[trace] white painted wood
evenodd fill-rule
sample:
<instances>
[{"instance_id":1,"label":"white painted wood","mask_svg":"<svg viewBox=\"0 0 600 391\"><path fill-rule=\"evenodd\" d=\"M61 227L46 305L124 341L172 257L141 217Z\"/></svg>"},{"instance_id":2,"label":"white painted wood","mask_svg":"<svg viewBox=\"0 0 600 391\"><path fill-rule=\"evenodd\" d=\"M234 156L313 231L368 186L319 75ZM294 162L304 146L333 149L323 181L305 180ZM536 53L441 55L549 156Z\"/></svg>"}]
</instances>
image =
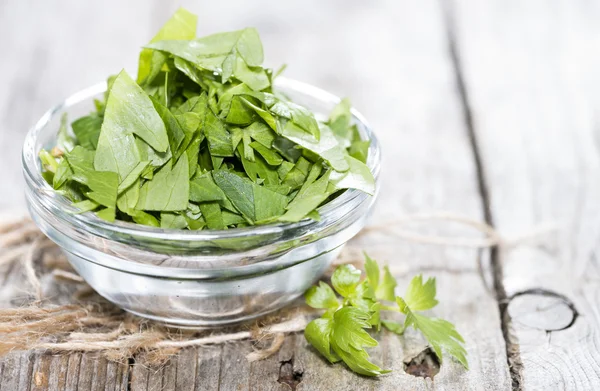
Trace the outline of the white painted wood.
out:
<instances>
[{"instance_id":1,"label":"white painted wood","mask_svg":"<svg viewBox=\"0 0 600 391\"><path fill-rule=\"evenodd\" d=\"M600 314L598 310L598 265L596 261L600 234L600 162L598 153L600 100L600 24L600 3L579 0L514 2L500 1L475 2L458 0L454 8L456 38L485 175L488 183L492 216L498 228L507 235L521 233L546 222L554 222L560 230L536 246L518 248L504 255L504 282L508 295L534 288L541 288L565 295L573 303L580 314L573 326L565 330L548 333L544 329L560 329L570 322L571 312L561 299L529 295L516 299L508 306L524 365L523 377L525 389L549 389L590 390L600 388Z\"/></svg>"}]
</instances>

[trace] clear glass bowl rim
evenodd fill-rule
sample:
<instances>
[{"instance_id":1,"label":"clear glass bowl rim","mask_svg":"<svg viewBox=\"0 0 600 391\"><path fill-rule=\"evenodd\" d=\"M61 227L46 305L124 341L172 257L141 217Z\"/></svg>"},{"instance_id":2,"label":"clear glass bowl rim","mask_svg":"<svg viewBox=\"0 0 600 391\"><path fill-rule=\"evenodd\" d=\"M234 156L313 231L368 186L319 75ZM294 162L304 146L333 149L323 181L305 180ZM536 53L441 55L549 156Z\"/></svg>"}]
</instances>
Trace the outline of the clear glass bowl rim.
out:
<instances>
[{"instance_id":1,"label":"clear glass bowl rim","mask_svg":"<svg viewBox=\"0 0 600 391\"><path fill-rule=\"evenodd\" d=\"M282 233L302 228L308 230L312 226L323 228L318 221L307 219L293 223L278 223L223 230L177 230L152 227L117 220L111 223L100 219L92 212L78 213L67 198L57 193L42 177L40 164L37 157L36 144L38 135L59 112L106 91L106 82L101 82L75 93L45 113L27 133L22 152L22 163L27 185L38 194L38 201L45 203L51 210L67 212L61 214L63 219L75 225L89 228L96 233L103 232L112 237L109 233L131 235L149 239L184 241L207 241L219 239L238 238ZM275 87L301 93L313 99L333 104L339 103L341 99L337 96L319 88L303 82L283 77L276 78ZM379 188L377 181L379 176L381 156L379 143L369 124L361 113L352 107L351 111L354 120L366 133L367 139L371 141L368 153L367 165L376 179L376 193ZM368 195L358 190L348 189L335 199L319 208L319 212L323 220L330 216L335 216L336 209L345 204L352 203L358 206Z\"/></svg>"}]
</instances>

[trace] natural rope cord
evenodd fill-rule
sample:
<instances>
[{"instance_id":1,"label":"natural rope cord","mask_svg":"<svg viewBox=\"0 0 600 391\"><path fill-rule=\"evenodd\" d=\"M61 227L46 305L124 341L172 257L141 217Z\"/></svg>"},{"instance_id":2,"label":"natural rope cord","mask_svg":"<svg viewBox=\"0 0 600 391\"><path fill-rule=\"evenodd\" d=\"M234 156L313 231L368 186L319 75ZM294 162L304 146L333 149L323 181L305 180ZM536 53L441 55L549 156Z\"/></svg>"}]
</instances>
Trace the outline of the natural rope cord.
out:
<instances>
[{"instance_id":1,"label":"natural rope cord","mask_svg":"<svg viewBox=\"0 0 600 391\"><path fill-rule=\"evenodd\" d=\"M29 290L25 291L31 299L28 305L17 308L0 308L0 355L16 350L46 350L54 352L101 352L108 358L114 360L125 360L135 354L139 358L150 364L163 362L182 348L219 344L240 340L250 339L255 341L256 349L246 357L251 361L263 359L277 352L283 343L285 334L302 331L317 312L303 304L292 305L258 321L252 326L245 325L232 327L224 331L203 330L192 332L170 329L159 324L128 314L95 294L71 268L56 246L39 231L27 217L0 223L0 270L5 270L5 274L19 265L29 285ZM499 247L504 250L537 237L553 228L547 227L511 240L505 239L489 224L463 216L444 212L438 213L413 215L394 221L366 227L359 235L363 237L375 232L394 236L414 243L480 249ZM480 232L484 237L454 237L430 236L400 228L406 225L434 221L442 221L460 224ZM74 292L71 303L64 305L54 305L43 295L44 289L41 281L49 278L60 284L69 284ZM362 263L359 252L349 248L333 264Z\"/></svg>"}]
</instances>

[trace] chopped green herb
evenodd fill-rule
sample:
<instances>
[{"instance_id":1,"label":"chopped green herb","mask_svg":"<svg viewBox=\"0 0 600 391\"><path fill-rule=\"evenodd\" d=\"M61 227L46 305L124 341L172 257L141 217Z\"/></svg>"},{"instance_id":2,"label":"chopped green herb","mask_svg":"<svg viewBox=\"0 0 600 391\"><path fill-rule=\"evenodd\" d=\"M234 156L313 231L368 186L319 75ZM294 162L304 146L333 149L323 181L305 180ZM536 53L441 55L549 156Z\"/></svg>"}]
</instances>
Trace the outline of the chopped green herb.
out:
<instances>
[{"instance_id":1,"label":"chopped green herb","mask_svg":"<svg viewBox=\"0 0 600 391\"><path fill-rule=\"evenodd\" d=\"M272 81L279 73L263 67L263 48L257 29L251 28L196 38L197 17L181 7L140 52L137 78L132 78L124 71L109 77L105 97L94 101L95 111L70 123L63 116L52 151L40 151L42 175L55 190L70 198L80 213L92 211L109 222L116 219L167 229L225 229L277 222L294 222L304 219L321 219L317 209L345 189L356 189L372 195L375 190L374 178L366 164L369 142L362 139L354 122L349 101L344 100L333 110L328 121L320 121L306 108L291 101L273 89Z\"/></svg>"}]
</instances>

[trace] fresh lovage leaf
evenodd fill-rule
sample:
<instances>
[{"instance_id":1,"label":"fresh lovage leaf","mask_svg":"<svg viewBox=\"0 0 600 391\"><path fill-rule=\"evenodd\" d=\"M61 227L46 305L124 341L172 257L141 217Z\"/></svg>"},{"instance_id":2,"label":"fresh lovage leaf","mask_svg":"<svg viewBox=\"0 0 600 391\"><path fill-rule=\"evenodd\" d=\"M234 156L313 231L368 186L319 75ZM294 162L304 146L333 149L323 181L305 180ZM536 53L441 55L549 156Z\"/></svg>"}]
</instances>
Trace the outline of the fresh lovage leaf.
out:
<instances>
[{"instance_id":1,"label":"fresh lovage leaf","mask_svg":"<svg viewBox=\"0 0 600 391\"><path fill-rule=\"evenodd\" d=\"M351 107L350 103L348 99L343 99L332 111L327 124L341 143L343 147L348 148L352 142L353 136L351 119L352 121L352 115L350 111Z\"/></svg>"},{"instance_id":2,"label":"fresh lovage leaf","mask_svg":"<svg viewBox=\"0 0 600 391\"><path fill-rule=\"evenodd\" d=\"M317 351L333 364L342 360L352 371L365 376L376 376L389 372L372 363L366 348L378 346L377 342L367 331L373 328L378 332L380 325L401 336L408 326L420 331L430 344L438 357L442 360L442 352L445 351L457 359L464 367L468 369L464 340L451 322L437 318L428 318L417 311L428 310L437 305L435 279L428 279L424 284L422 276L415 277L410 283L404 298L393 296L397 283L386 266L382 275L378 263L365 253L365 263L366 279L361 280L361 272L352 265L342 265L337 267L331 278L331 283L336 292L330 286L322 281L317 285L310 288L305 294L306 303L313 308L326 310L320 318L312 320L305 329L305 338ZM381 318L383 310L399 312L405 315L404 324ZM398 307L385 306L381 300L397 302ZM342 302L336 297L335 292L343 297Z\"/></svg>"},{"instance_id":3,"label":"fresh lovage leaf","mask_svg":"<svg viewBox=\"0 0 600 391\"><path fill-rule=\"evenodd\" d=\"M468 369L468 362L466 356L466 351L463 345L465 341L462 337L456 330L453 324L445 320L437 318L429 318L418 313L418 311L428 310L436 306L438 302L435 297L436 295L436 283L434 278L430 278L424 284L422 274L412 279L404 297L395 297L400 311L406 315L404 329L411 326L415 329L420 331L432 346L436 354L442 363L442 351L444 350L459 361L464 367Z\"/></svg>"},{"instance_id":4,"label":"fresh lovage leaf","mask_svg":"<svg viewBox=\"0 0 600 391\"><path fill-rule=\"evenodd\" d=\"M375 179L367 166L358 160L350 156L346 156L346 160L348 164L349 168L346 172L340 172L336 171L332 172L330 180L336 189L358 189L368 194L373 195L376 189L375 184Z\"/></svg>"},{"instance_id":5,"label":"fresh lovage leaf","mask_svg":"<svg viewBox=\"0 0 600 391\"><path fill-rule=\"evenodd\" d=\"M188 61L198 68L220 73L222 78L222 83L226 83L234 76L254 90L261 90L269 86L269 80L264 70L259 69L263 61L263 49L258 33L255 28L247 28L238 31L214 34L206 37L188 41L180 40L166 40L149 44L145 48L161 51L165 52Z\"/></svg>"},{"instance_id":6,"label":"fresh lovage leaf","mask_svg":"<svg viewBox=\"0 0 600 391\"><path fill-rule=\"evenodd\" d=\"M283 212L287 203L287 197L278 193L272 191L249 180L231 172L222 170L213 172L213 178L216 184L220 187L237 210L242 215L250 222L255 223L272 219L280 216Z\"/></svg>"},{"instance_id":7,"label":"fresh lovage leaf","mask_svg":"<svg viewBox=\"0 0 600 391\"><path fill-rule=\"evenodd\" d=\"M332 284L337 293L344 297L348 297L354 292L360 281L361 275L361 271L357 269L352 265L348 264L339 266L334 272L331 279Z\"/></svg>"},{"instance_id":8,"label":"fresh lovage leaf","mask_svg":"<svg viewBox=\"0 0 600 391\"><path fill-rule=\"evenodd\" d=\"M160 224L161 228L170 229L180 229L187 228L188 224L184 216L179 214L173 213L164 212L160 214L161 219L160 220Z\"/></svg>"},{"instance_id":9,"label":"fresh lovage leaf","mask_svg":"<svg viewBox=\"0 0 600 391\"><path fill-rule=\"evenodd\" d=\"M331 339L333 332L333 319L324 317L313 320L309 323L305 329L304 333L306 340L326 358L332 364L341 361L340 357L331 349Z\"/></svg>"},{"instance_id":10,"label":"fresh lovage leaf","mask_svg":"<svg viewBox=\"0 0 600 391\"><path fill-rule=\"evenodd\" d=\"M310 306L314 308L323 309L337 309L340 304L334 292L329 285L321 281L320 280L319 285L311 287L305 294L306 303Z\"/></svg>"},{"instance_id":11,"label":"fresh lovage leaf","mask_svg":"<svg viewBox=\"0 0 600 391\"><path fill-rule=\"evenodd\" d=\"M350 167L346 158L347 153L340 145L330 129L324 125L321 125L320 132L320 139L318 140L312 135L307 133L293 122L289 121L283 130L282 135L289 140L316 154L325 160L334 170L342 172L347 171Z\"/></svg>"},{"instance_id":12,"label":"fresh lovage leaf","mask_svg":"<svg viewBox=\"0 0 600 391\"><path fill-rule=\"evenodd\" d=\"M322 202L326 200L333 191L329 182L329 177L330 171L328 171L317 180L312 182L310 178L310 174L314 172L316 167L317 168L321 167L315 163L306 181L294 198L287 207L287 212L279 219L282 221L288 221L292 222L301 220L318 207Z\"/></svg>"},{"instance_id":13,"label":"fresh lovage leaf","mask_svg":"<svg viewBox=\"0 0 600 391\"><path fill-rule=\"evenodd\" d=\"M221 120L209 109L206 112L204 123L204 134L208 142L208 144L211 155L221 157L234 156L231 135Z\"/></svg>"},{"instance_id":14,"label":"fresh lovage leaf","mask_svg":"<svg viewBox=\"0 0 600 391\"><path fill-rule=\"evenodd\" d=\"M175 117L168 108L162 105L157 99L150 97L150 99L156 111L164 123L170 148L176 159L179 155L179 148L186 136L186 135L182 127Z\"/></svg>"},{"instance_id":15,"label":"fresh lovage leaf","mask_svg":"<svg viewBox=\"0 0 600 391\"><path fill-rule=\"evenodd\" d=\"M271 84L278 73L263 67L264 53L258 32L253 27L196 38L197 16L180 7L139 54L138 72L136 82L124 71L108 77L104 98L94 100L95 110L69 124L63 118L51 150L39 152L42 176L58 193L67 197L82 211L95 211L101 218L172 229L226 229L272 223L292 223L307 219L320 220L319 208L349 189L375 194L375 181L368 165L369 141L362 139L348 100L342 101L325 121L320 120L327 113L316 113L292 101ZM375 290L366 283L359 283L346 300L361 309L371 312L372 324L379 326L374 293L382 291L386 285L382 284Z\"/></svg>"},{"instance_id":16,"label":"fresh lovage leaf","mask_svg":"<svg viewBox=\"0 0 600 391\"><path fill-rule=\"evenodd\" d=\"M150 42L152 43L167 40L181 40L192 39L195 37L197 28L197 16L180 7L175 13L163 26ZM141 84L151 82L152 80L161 69L166 58L160 54L149 49L143 49L140 54L139 61L137 82ZM155 54L159 54L158 58Z\"/></svg>"},{"instance_id":17,"label":"fresh lovage leaf","mask_svg":"<svg viewBox=\"0 0 600 391\"><path fill-rule=\"evenodd\" d=\"M435 297L436 295L436 283L435 278L430 278L424 284L422 275L418 275L411 280L403 299L401 299L402 305L400 305L400 310L404 313L405 307L409 306L411 311L422 311L434 308L438 303Z\"/></svg>"},{"instance_id":18,"label":"fresh lovage leaf","mask_svg":"<svg viewBox=\"0 0 600 391\"><path fill-rule=\"evenodd\" d=\"M334 313L333 320L332 343L332 347L334 351L344 362L350 369L359 374L366 376L375 376L390 372L370 362L370 358L364 347L374 347L378 345L377 341L371 337L365 329L369 329L371 325L369 321L370 317L369 313L360 309L352 307L343 307Z\"/></svg>"},{"instance_id":19,"label":"fresh lovage leaf","mask_svg":"<svg viewBox=\"0 0 600 391\"><path fill-rule=\"evenodd\" d=\"M156 141L162 152L168 148L168 141L164 124L156 112L149 98L123 70L113 83L107 102L104 119L101 130L95 155L94 166L96 170L116 172L123 179L141 161L139 151L136 144L133 130L141 129L144 134L153 134L149 131L149 126L156 128L156 133L164 132L164 136L148 138ZM141 102L138 107L133 97Z\"/></svg>"},{"instance_id":20,"label":"fresh lovage leaf","mask_svg":"<svg viewBox=\"0 0 600 391\"><path fill-rule=\"evenodd\" d=\"M148 181L141 187L138 202L135 209L149 211L181 211L186 209L188 205L189 195L189 165L187 159L187 155L183 154L172 168L168 163L155 173L153 179Z\"/></svg>"},{"instance_id":21,"label":"fresh lovage leaf","mask_svg":"<svg viewBox=\"0 0 600 391\"><path fill-rule=\"evenodd\" d=\"M80 145L89 150L96 150L103 120L103 117L95 113L90 114L90 115L79 118L71 124L74 134Z\"/></svg>"},{"instance_id":22,"label":"fresh lovage leaf","mask_svg":"<svg viewBox=\"0 0 600 391\"><path fill-rule=\"evenodd\" d=\"M68 124L67 113L63 113L61 117L61 122L58 133L57 138L56 144L56 148L62 153L71 151L74 147L76 143L75 138L69 133Z\"/></svg>"},{"instance_id":23,"label":"fresh lovage leaf","mask_svg":"<svg viewBox=\"0 0 600 391\"><path fill-rule=\"evenodd\" d=\"M370 286L374 290L375 296L378 300L382 300L395 301L395 288L397 285L396 281L391 274L388 267L384 265L384 273L382 279L380 275L380 270L377 262L370 257L365 252L365 269Z\"/></svg>"}]
</instances>

